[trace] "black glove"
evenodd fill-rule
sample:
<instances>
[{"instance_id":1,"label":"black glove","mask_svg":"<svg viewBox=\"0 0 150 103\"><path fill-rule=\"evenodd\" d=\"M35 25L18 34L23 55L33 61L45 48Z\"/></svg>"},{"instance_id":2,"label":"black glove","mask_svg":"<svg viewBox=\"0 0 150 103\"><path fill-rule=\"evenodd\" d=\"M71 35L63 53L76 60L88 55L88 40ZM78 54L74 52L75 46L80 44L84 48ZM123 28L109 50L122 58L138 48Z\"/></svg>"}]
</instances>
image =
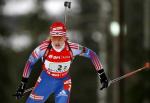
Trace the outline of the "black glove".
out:
<instances>
[{"instance_id":1,"label":"black glove","mask_svg":"<svg viewBox=\"0 0 150 103\"><path fill-rule=\"evenodd\" d=\"M104 69L100 69L98 72L99 77L100 79L100 83L101 81L102 87L99 89L101 90L108 87L108 80L104 71Z\"/></svg>"},{"instance_id":2,"label":"black glove","mask_svg":"<svg viewBox=\"0 0 150 103\"><path fill-rule=\"evenodd\" d=\"M23 95L25 90L26 84L28 80L28 78L22 78L21 82L16 92L13 96L17 97L16 98L16 99L20 99Z\"/></svg>"}]
</instances>

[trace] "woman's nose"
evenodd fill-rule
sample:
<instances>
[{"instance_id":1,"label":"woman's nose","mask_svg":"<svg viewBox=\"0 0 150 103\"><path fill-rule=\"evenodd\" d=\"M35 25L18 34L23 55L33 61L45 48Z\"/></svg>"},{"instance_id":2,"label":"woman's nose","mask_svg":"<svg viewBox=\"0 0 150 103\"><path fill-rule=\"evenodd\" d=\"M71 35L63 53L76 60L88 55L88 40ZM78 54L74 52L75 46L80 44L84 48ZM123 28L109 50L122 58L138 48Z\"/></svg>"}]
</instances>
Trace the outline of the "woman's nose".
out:
<instances>
[{"instance_id":1,"label":"woman's nose","mask_svg":"<svg viewBox=\"0 0 150 103\"><path fill-rule=\"evenodd\" d=\"M57 40L54 42L58 44L59 42L59 40Z\"/></svg>"}]
</instances>

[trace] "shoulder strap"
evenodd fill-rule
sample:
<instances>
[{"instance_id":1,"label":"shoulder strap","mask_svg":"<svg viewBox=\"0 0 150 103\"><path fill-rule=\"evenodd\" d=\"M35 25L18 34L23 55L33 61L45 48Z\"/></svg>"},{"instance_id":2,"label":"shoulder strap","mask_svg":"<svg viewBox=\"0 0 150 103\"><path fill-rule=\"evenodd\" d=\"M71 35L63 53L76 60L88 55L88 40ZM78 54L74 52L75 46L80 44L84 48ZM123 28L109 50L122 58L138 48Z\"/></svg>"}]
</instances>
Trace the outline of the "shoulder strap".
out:
<instances>
[{"instance_id":1,"label":"shoulder strap","mask_svg":"<svg viewBox=\"0 0 150 103\"><path fill-rule=\"evenodd\" d=\"M43 61L42 61L44 64L46 57L47 59L48 54L52 47L51 42L50 42L47 48L46 49L46 50L43 57Z\"/></svg>"},{"instance_id":2,"label":"shoulder strap","mask_svg":"<svg viewBox=\"0 0 150 103\"><path fill-rule=\"evenodd\" d=\"M73 60L73 53L70 46L68 42L66 40L66 43L69 49L71 56L71 60Z\"/></svg>"}]
</instances>

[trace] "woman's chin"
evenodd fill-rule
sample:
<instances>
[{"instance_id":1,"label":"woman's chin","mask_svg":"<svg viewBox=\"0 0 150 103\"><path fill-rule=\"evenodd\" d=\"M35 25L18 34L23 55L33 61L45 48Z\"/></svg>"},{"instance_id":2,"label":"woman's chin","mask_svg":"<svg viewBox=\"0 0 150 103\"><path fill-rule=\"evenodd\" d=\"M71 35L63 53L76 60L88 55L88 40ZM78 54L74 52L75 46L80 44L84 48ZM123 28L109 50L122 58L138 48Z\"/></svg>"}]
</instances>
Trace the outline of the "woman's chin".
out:
<instances>
[{"instance_id":1,"label":"woman's chin","mask_svg":"<svg viewBox=\"0 0 150 103\"><path fill-rule=\"evenodd\" d=\"M60 49L62 47L60 46L55 46L56 49Z\"/></svg>"}]
</instances>

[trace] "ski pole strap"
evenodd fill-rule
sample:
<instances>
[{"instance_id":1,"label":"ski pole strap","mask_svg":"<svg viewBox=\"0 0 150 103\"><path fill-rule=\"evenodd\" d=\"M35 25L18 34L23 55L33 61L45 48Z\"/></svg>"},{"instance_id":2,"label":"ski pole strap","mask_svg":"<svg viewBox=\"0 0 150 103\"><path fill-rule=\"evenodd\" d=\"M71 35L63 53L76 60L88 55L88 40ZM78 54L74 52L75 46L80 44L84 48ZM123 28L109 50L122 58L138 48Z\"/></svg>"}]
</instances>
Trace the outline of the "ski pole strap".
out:
<instances>
[{"instance_id":1,"label":"ski pole strap","mask_svg":"<svg viewBox=\"0 0 150 103\"><path fill-rule=\"evenodd\" d=\"M24 91L24 94L29 92L33 90L34 88L35 87L30 87L32 88L29 88Z\"/></svg>"}]
</instances>

